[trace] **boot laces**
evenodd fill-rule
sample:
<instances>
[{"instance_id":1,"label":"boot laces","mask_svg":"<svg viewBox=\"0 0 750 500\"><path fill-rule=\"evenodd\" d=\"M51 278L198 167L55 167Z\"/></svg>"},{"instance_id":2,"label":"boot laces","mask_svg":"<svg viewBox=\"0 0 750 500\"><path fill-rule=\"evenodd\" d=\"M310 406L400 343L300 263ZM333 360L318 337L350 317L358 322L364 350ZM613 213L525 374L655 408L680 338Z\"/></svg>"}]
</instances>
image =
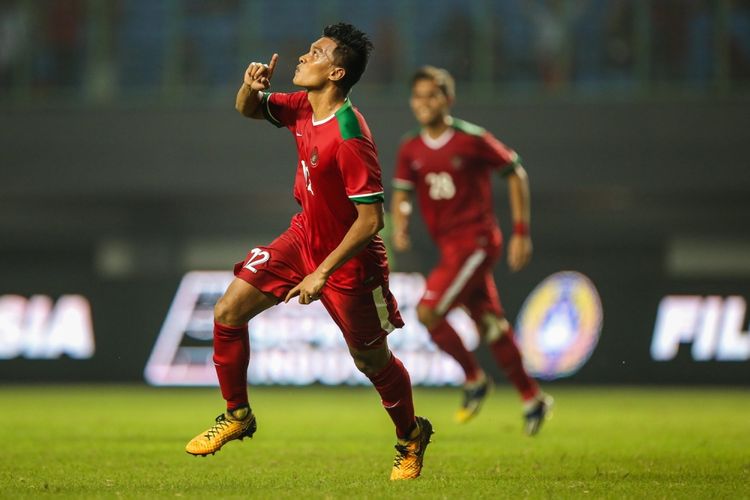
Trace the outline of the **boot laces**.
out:
<instances>
[{"instance_id":1,"label":"boot laces","mask_svg":"<svg viewBox=\"0 0 750 500\"><path fill-rule=\"evenodd\" d=\"M225 429L229 426L229 422L226 418L224 414L220 414L222 415L217 416L215 420L216 422L206 433L204 436L208 439L212 439L213 437L218 435Z\"/></svg>"},{"instance_id":2,"label":"boot laces","mask_svg":"<svg viewBox=\"0 0 750 500\"><path fill-rule=\"evenodd\" d=\"M401 462L407 457L409 453L409 449L407 445L398 444L394 446L398 453L394 460L394 467L400 467Z\"/></svg>"}]
</instances>

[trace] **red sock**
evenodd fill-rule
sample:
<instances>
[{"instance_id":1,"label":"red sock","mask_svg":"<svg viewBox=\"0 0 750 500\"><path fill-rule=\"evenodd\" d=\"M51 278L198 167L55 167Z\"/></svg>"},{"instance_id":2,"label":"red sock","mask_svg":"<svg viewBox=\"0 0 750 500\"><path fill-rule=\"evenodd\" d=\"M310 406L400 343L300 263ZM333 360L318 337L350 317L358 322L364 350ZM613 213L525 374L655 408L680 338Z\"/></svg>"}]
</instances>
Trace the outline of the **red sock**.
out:
<instances>
[{"instance_id":1,"label":"red sock","mask_svg":"<svg viewBox=\"0 0 750 500\"><path fill-rule=\"evenodd\" d=\"M462 341L456 332L447 321L444 319L436 326L429 330L432 340L440 349L448 354L456 360L463 370L467 381L473 381L478 377L481 370L474 354L468 351L465 347Z\"/></svg>"},{"instance_id":2,"label":"red sock","mask_svg":"<svg viewBox=\"0 0 750 500\"><path fill-rule=\"evenodd\" d=\"M247 372L250 354L248 326L235 327L224 325L214 322L214 353L213 358L223 398L227 401L227 409L231 410L239 407L248 405L247 384Z\"/></svg>"},{"instance_id":3,"label":"red sock","mask_svg":"<svg viewBox=\"0 0 750 500\"><path fill-rule=\"evenodd\" d=\"M489 346L493 356L511 382L516 388L524 401L534 398L538 393L539 389L537 384L527 373L523 365L521 355L514 338L512 326L502 336L494 342Z\"/></svg>"},{"instance_id":4,"label":"red sock","mask_svg":"<svg viewBox=\"0 0 750 500\"><path fill-rule=\"evenodd\" d=\"M407 438L415 424L415 419L411 384L409 374L399 359L391 353L390 361L381 371L369 377L381 397L383 405L396 427L398 438Z\"/></svg>"}]
</instances>

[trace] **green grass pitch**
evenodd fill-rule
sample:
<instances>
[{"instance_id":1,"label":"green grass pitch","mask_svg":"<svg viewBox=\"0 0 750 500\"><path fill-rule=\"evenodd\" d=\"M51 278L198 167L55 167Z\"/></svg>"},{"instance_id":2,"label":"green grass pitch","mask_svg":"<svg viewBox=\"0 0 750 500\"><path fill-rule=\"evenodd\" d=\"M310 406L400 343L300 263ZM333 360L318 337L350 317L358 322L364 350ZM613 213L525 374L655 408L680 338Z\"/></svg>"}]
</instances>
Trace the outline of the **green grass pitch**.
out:
<instances>
[{"instance_id":1,"label":"green grass pitch","mask_svg":"<svg viewBox=\"0 0 750 500\"><path fill-rule=\"evenodd\" d=\"M521 434L520 407L514 394L505 386L494 391L478 418L463 426L451 421L459 399L458 389L415 389L417 412L430 418L436 430L420 480L392 483L387 479L394 454L393 430L373 388L251 388L251 401L259 421L255 439L229 443L213 457L192 457L184 452L184 443L211 424L223 407L218 389L159 389L136 386L29 386L0 387L0 498L36 497L47 494L67 497L346 498L750 498L750 393L745 389L584 388L552 387L557 404L554 416L535 439Z\"/></svg>"}]
</instances>

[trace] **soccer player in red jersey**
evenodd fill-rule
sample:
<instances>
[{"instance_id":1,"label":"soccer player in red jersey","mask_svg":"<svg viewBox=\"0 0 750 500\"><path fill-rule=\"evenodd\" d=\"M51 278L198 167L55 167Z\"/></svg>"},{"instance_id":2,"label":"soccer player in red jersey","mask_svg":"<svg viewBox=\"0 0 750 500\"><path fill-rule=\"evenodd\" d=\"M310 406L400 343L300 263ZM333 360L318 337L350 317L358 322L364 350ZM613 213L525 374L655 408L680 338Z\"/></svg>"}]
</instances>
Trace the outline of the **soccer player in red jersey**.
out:
<instances>
[{"instance_id":1,"label":"soccer player in red jersey","mask_svg":"<svg viewBox=\"0 0 750 500\"><path fill-rule=\"evenodd\" d=\"M404 325L388 283L388 267L384 243L377 234L383 227L383 188L375 144L365 120L347 96L364 71L372 45L366 35L349 24L341 23L325 27L322 37L312 43L308 51L299 57L292 83L305 90L291 93L268 92L278 57L275 53L269 64L251 63L236 97L236 109L246 117L268 120L277 127L286 127L294 138L299 156L293 193L302 210L291 218L290 227L269 245L252 249L234 269L235 278L215 307L214 362L227 408L212 427L189 442L186 451L197 456L216 452L229 440L251 437L256 429L255 417L248 403L247 372L249 357L248 321L263 310L296 297L302 305L319 299L342 331L355 364L373 383L396 429L398 444L390 479L411 479L420 475L424 453L433 431L428 419L415 417L409 373L388 348L386 335Z\"/></svg>"},{"instance_id":2,"label":"soccer player in red jersey","mask_svg":"<svg viewBox=\"0 0 750 500\"><path fill-rule=\"evenodd\" d=\"M436 345L455 359L465 372L464 400L455 418L460 422L466 422L477 414L491 386L491 382L478 363L476 357L466 349L457 333L446 320L446 314L454 307L462 306L467 310L496 361L519 392L524 404L524 430L529 435L536 434L552 404L552 398L542 392L523 367L521 355L513 337L513 330L504 313L491 270L501 254L502 235L492 207L491 175L496 171L507 180L514 228L508 249L508 264L513 272L526 266L531 257L529 190L527 176L517 154L480 127L452 117L449 113L455 97L455 84L450 74L443 69L427 66L417 70L411 81L411 108L420 126L420 131L409 136L400 145L393 184L396 190L392 199L393 240L395 250L403 251L410 248L408 225L411 212L411 193L415 193L428 230L440 250L440 261L427 278L426 289L417 309L419 320L428 330Z\"/></svg>"}]
</instances>

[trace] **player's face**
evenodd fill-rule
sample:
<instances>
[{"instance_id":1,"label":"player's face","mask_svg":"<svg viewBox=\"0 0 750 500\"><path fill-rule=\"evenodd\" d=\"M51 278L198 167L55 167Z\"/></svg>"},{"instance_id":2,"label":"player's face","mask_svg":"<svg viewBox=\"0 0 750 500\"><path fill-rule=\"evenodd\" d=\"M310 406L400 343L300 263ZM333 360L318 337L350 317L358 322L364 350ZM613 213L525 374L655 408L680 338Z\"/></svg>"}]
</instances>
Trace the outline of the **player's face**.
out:
<instances>
[{"instance_id":1,"label":"player's face","mask_svg":"<svg viewBox=\"0 0 750 500\"><path fill-rule=\"evenodd\" d=\"M433 80L427 79L419 79L413 84L410 102L411 108L418 122L424 126L433 125L441 121L449 114L450 106L450 100Z\"/></svg>"},{"instance_id":2,"label":"player's face","mask_svg":"<svg viewBox=\"0 0 750 500\"><path fill-rule=\"evenodd\" d=\"M341 69L334 64L333 52L337 46L332 39L324 37L311 44L309 51L299 57L299 62L294 73L293 84L302 87L309 89L318 89L323 87L329 80L331 76L337 70Z\"/></svg>"}]
</instances>

